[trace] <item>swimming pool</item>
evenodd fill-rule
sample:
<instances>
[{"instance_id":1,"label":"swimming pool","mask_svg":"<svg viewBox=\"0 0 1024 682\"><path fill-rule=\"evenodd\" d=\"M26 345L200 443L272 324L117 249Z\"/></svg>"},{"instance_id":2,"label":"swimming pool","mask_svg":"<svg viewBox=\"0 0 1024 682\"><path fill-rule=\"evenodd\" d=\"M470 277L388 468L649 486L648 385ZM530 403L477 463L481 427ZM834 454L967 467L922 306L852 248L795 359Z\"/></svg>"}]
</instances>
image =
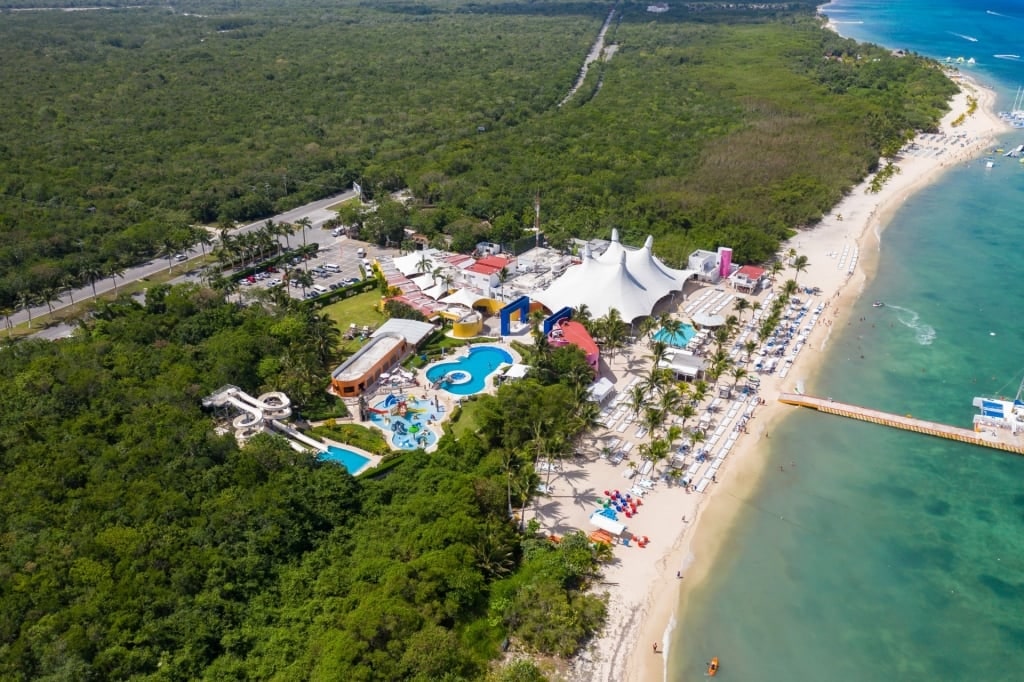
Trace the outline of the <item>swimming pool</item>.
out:
<instances>
[{"instance_id":1,"label":"swimming pool","mask_svg":"<svg viewBox=\"0 0 1024 682\"><path fill-rule=\"evenodd\" d=\"M678 332L674 333L670 333L667 329L663 328L653 335L654 340L663 342L671 346L679 348L684 348L687 344L696 334L695 328L688 324L683 324Z\"/></svg>"},{"instance_id":2,"label":"swimming pool","mask_svg":"<svg viewBox=\"0 0 1024 682\"><path fill-rule=\"evenodd\" d=\"M327 451L323 452L319 455L318 459L322 461L330 461L340 464L348 470L351 474L355 475L370 462L370 459L355 452L347 449L338 447L333 445L329 445Z\"/></svg>"},{"instance_id":3,"label":"swimming pool","mask_svg":"<svg viewBox=\"0 0 1024 682\"><path fill-rule=\"evenodd\" d=\"M427 378L432 384L440 382L440 387L454 395L471 395L483 391L486 385L486 380L500 365L513 363L514 359L508 351L494 346L480 346L471 348L468 356L461 357L456 361L437 364L426 371Z\"/></svg>"},{"instance_id":4,"label":"swimming pool","mask_svg":"<svg viewBox=\"0 0 1024 682\"><path fill-rule=\"evenodd\" d=\"M391 442L396 448L409 450L429 447L437 441L437 434L428 425L439 422L444 407L429 400L417 399L412 396L403 396L389 395L382 401L367 409L371 422L386 433L391 435Z\"/></svg>"}]
</instances>

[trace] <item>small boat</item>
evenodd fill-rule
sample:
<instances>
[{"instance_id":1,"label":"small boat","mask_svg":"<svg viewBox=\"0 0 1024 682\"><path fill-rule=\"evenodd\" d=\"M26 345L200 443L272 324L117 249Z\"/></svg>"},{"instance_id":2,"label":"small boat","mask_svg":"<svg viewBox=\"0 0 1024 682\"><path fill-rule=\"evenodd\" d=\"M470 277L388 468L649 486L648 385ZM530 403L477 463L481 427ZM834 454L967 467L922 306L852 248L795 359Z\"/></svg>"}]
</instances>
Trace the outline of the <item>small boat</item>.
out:
<instances>
[{"instance_id":1,"label":"small boat","mask_svg":"<svg viewBox=\"0 0 1024 682\"><path fill-rule=\"evenodd\" d=\"M707 676L712 677L716 675L719 669L719 658L714 656L708 664L707 671Z\"/></svg>"},{"instance_id":2,"label":"small boat","mask_svg":"<svg viewBox=\"0 0 1024 682\"><path fill-rule=\"evenodd\" d=\"M886 306L884 305L886 304L882 301L875 301L872 305L872 307L878 308Z\"/></svg>"}]
</instances>

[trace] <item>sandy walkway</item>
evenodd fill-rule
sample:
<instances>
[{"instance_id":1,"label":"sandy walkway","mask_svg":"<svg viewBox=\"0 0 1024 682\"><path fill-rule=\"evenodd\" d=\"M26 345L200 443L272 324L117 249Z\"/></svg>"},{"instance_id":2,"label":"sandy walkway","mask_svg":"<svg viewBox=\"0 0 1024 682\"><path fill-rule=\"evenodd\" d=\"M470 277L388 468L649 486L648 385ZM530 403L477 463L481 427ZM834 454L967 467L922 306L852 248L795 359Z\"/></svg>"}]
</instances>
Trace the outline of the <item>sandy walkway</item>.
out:
<instances>
[{"instance_id":1,"label":"sandy walkway","mask_svg":"<svg viewBox=\"0 0 1024 682\"><path fill-rule=\"evenodd\" d=\"M605 632L572 663L572 678L581 682L667 679L665 669L671 622L683 621L686 593L704 580L745 499L749 497L761 477L765 461L757 456L762 437L788 410L775 401L780 390L791 390L811 377L822 361L833 323L841 323L876 265L880 231L906 198L929 183L952 164L965 162L993 144L994 136L1009 128L993 114L994 93L965 81L961 92L952 99L952 112L942 119L941 134L919 136L897 163L901 170L876 194L866 193L867 182L856 188L814 229L799 233L782 251L792 248L809 259L810 267L798 276L802 286L819 286L828 304L784 380L776 374L762 377L760 395L765 401L748 424L748 435L739 438L716 479L703 494L684 492L683 488L660 483L645 498L638 515L625 521L632 534L651 538L646 548L616 546L616 562L606 569L604 586L610 597L609 619ZM577 464L564 463L562 471L552 472L552 496L539 499L535 512L544 527L558 534L574 528L592 530L587 518L606 489L627 491L633 483L622 476L623 465L615 466L593 454L615 440L641 445L633 426L600 432ZM636 378L646 372L645 349L640 343L632 355L613 358L609 367L621 393ZM968 94L978 98L978 110L955 129L950 123L968 110ZM794 276L791 268L782 274L782 280ZM628 456L640 463L634 448ZM652 654L652 644L657 643L659 653Z\"/></svg>"}]
</instances>

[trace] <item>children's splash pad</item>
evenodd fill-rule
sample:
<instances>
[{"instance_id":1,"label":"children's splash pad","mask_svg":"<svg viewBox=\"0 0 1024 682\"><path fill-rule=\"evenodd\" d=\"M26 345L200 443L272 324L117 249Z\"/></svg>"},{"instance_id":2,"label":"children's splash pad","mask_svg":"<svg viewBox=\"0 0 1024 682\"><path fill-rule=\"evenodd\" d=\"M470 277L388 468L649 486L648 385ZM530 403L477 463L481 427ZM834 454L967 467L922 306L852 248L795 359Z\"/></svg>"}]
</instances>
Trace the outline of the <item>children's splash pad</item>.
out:
<instances>
[{"instance_id":1,"label":"children's splash pad","mask_svg":"<svg viewBox=\"0 0 1024 682\"><path fill-rule=\"evenodd\" d=\"M494 346L478 346L470 349L469 354L453 362L440 363L428 369L426 373L427 379L434 385L456 395L471 395L484 391L486 378L496 370L500 365L513 363L514 359L510 353L502 348Z\"/></svg>"},{"instance_id":2,"label":"children's splash pad","mask_svg":"<svg viewBox=\"0 0 1024 682\"><path fill-rule=\"evenodd\" d=\"M391 434L391 442L396 448L409 450L428 447L437 441L437 435L429 424L439 422L445 407L430 400L417 399L412 396L402 396L390 395L375 405L367 408L371 422L384 431Z\"/></svg>"}]
</instances>

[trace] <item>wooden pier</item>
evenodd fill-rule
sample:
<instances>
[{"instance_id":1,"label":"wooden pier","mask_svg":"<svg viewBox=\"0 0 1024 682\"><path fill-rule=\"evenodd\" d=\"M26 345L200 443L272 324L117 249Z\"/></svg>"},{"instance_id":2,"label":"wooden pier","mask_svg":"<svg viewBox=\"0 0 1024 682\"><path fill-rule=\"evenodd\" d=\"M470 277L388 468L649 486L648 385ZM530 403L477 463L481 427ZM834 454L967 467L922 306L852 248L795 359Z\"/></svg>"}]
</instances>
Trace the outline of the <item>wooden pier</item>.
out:
<instances>
[{"instance_id":1,"label":"wooden pier","mask_svg":"<svg viewBox=\"0 0 1024 682\"><path fill-rule=\"evenodd\" d=\"M996 431L976 431L911 417L898 415L823 398L793 393L782 393L779 397L780 402L791 405L811 408L818 411L904 430L1018 454L1024 454L1024 440L1003 429Z\"/></svg>"}]
</instances>

